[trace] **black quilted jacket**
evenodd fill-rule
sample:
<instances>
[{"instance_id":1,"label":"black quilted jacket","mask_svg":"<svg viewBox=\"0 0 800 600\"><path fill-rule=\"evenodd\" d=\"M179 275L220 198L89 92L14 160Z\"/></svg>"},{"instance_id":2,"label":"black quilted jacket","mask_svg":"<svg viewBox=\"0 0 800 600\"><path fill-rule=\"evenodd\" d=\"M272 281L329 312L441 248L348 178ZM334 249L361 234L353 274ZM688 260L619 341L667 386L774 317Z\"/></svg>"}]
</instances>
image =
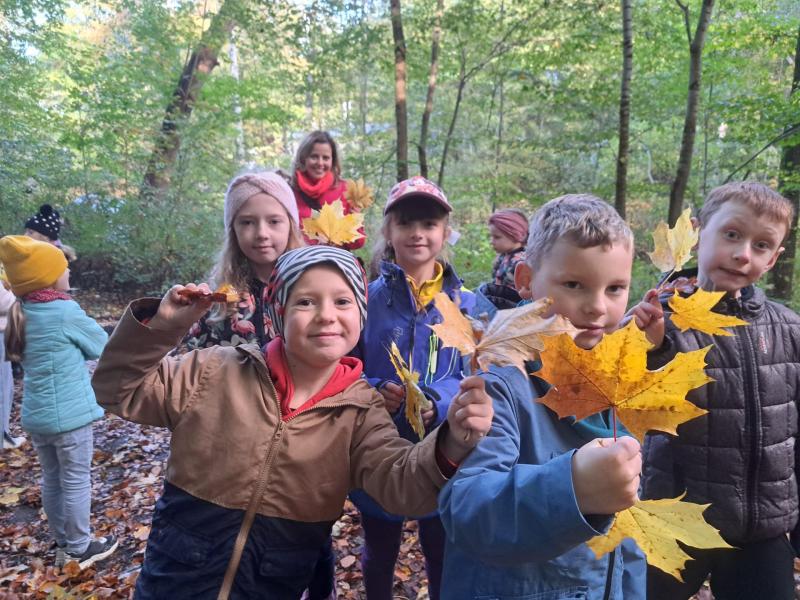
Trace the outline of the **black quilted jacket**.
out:
<instances>
[{"instance_id":1,"label":"black quilted jacket","mask_svg":"<svg viewBox=\"0 0 800 600\"><path fill-rule=\"evenodd\" d=\"M731 336L712 336L692 330L681 333L668 321L665 341L661 348L650 353L650 369L662 366L678 353L715 345L707 355L707 372L715 381L691 392L687 398L710 413L678 426L678 437L661 434L649 435L644 444L643 498L675 497L686 489L688 501L712 504L704 514L730 544L737 545L766 539L790 532L795 550L800 550L800 528L795 532L798 520L797 451L795 440L798 433L798 402L800 398L800 316L782 305L768 300L762 290L752 286L742 290L740 299L725 298L714 308L715 312L737 316L748 321L751 325L730 328Z\"/></svg>"}]
</instances>

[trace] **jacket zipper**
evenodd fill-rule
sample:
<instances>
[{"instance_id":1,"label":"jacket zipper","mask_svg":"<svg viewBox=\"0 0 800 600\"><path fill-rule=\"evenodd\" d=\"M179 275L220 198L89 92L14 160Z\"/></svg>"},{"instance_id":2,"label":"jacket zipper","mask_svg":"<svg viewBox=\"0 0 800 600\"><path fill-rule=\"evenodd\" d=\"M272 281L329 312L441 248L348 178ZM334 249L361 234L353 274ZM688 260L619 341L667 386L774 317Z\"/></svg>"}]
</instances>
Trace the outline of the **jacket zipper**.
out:
<instances>
[{"instance_id":1,"label":"jacket zipper","mask_svg":"<svg viewBox=\"0 0 800 600\"><path fill-rule=\"evenodd\" d=\"M611 594L613 574L615 560L616 548L609 553L607 573L604 596L603 595L604 600L608 600L611 598Z\"/></svg>"},{"instance_id":2,"label":"jacket zipper","mask_svg":"<svg viewBox=\"0 0 800 600\"><path fill-rule=\"evenodd\" d=\"M744 367L744 389L750 394L752 402L747 403L746 413L750 426L748 463L746 489L746 537L750 536L754 530L757 519L757 505L756 501L758 478L760 467L761 430L759 397L757 387L757 376L753 358L755 350L751 338L749 330L743 327L743 335L738 336L746 346L742 352ZM737 306L736 314L740 317L742 312Z\"/></svg>"}]
</instances>

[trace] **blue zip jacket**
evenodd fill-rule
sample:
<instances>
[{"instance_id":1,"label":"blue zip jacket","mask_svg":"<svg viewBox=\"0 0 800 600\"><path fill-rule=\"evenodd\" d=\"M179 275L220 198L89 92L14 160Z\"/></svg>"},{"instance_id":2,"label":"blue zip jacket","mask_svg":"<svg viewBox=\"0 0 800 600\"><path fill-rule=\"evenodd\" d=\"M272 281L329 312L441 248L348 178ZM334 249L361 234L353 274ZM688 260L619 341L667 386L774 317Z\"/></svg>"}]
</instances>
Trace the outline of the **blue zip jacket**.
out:
<instances>
[{"instance_id":1,"label":"blue zip jacket","mask_svg":"<svg viewBox=\"0 0 800 600\"><path fill-rule=\"evenodd\" d=\"M72 300L55 300L50 302L40 303L23 302L22 306L25 317L25 348L22 363L24 371L24 387L21 418L23 428L30 433L43 434L57 434L74 430L102 417L105 412L96 402L85 360L98 358L104 347L108 337L104 330Z\"/></svg>"},{"instance_id":2,"label":"blue zip jacket","mask_svg":"<svg viewBox=\"0 0 800 600\"><path fill-rule=\"evenodd\" d=\"M442 322L442 315L432 302L419 312L404 272L396 263L385 261L381 263L381 276L369 285L366 323L358 347L358 353L363 362L365 375L370 384L379 389L387 382L401 383L388 357L388 349L393 340L411 368L420 374L420 388L435 406L436 416L425 432L430 432L445 420L452 398L458 393L460 382L463 377L461 355L455 348L442 348L441 342L429 326ZM474 309L475 295L462 289L462 282L450 265L444 264L442 289L466 314ZM362 513L391 520L402 520L403 517L387 513L361 489L351 493L351 498ZM400 435L406 439L416 442L420 439L404 416L405 406L401 405L393 419Z\"/></svg>"},{"instance_id":3,"label":"blue zip jacket","mask_svg":"<svg viewBox=\"0 0 800 600\"><path fill-rule=\"evenodd\" d=\"M614 551L598 559L584 542L594 536L606 532L612 521L609 516L592 516L587 519L579 511L572 481L571 461L575 450L589 441L588 435L599 430L595 427L578 427L569 419L561 419L536 400L546 389L546 384L537 378L524 376L516 367L492 367L485 376L487 393L493 398L494 416L491 431L463 462L457 473L442 490L439 499L440 514L447 536L441 600L491 599L496 600L644 600L646 596L646 563L643 555L631 540L626 540Z\"/></svg>"}]
</instances>

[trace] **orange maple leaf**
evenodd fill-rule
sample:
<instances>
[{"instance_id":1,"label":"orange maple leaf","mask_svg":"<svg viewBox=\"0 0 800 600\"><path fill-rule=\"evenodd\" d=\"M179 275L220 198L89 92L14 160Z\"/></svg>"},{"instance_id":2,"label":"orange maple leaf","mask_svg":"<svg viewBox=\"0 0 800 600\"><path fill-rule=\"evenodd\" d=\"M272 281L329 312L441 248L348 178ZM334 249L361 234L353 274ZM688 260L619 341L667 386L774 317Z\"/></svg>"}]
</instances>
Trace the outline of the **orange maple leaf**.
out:
<instances>
[{"instance_id":1,"label":"orange maple leaf","mask_svg":"<svg viewBox=\"0 0 800 600\"><path fill-rule=\"evenodd\" d=\"M712 380L704 371L706 355L711 346L687 353L678 353L675 358L661 369L650 371L646 369L647 351L650 346L645 334L631 321L627 326L607 335L591 350L580 349L568 335L543 338L545 348L541 351L542 367L537 374L553 386L540 401L563 418L572 415L578 420L610 408L614 409L629 431L641 441L648 430L658 430L675 434L677 425L708 412L686 400L686 393Z\"/></svg>"},{"instance_id":2,"label":"orange maple leaf","mask_svg":"<svg viewBox=\"0 0 800 600\"><path fill-rule=\"evenodd\" d=\"M365 235L358 230L363 224L363 214L356 212L345 215L343 205L339 199L331 203L323 205L320 211L314 211L313 216L302 220L303 231L309 238L317 240L324 244L341 245L356 241Z\"/></svg>"}]
</instances>

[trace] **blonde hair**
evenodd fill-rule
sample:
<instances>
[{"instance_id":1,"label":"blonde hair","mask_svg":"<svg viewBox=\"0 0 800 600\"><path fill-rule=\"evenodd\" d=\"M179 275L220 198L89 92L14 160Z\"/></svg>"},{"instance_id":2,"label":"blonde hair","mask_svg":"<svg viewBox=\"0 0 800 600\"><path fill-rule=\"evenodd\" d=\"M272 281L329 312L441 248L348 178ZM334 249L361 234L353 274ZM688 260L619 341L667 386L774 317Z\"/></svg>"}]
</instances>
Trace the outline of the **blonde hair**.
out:
<instances>
[{"instance_id":1,"label":"blonde hair","mask_svg":"<svg viewBox=\"0 0 800 600\"><path fill-rule=\"evenodd\" d=\"M526 262L534 271L539 268L542 260L558 241L563 239L581 248L587 248L599 246L609 246L617 242L623 242L628 248L633 246L633 234L629 227L612 206L596 196L589 194L568 194L548 201L533 214L529 224L529 234L526 249Z\"/></svg>"},{"instance_id":2,"label":"blonde hair","mask_svg":"<svg viewBox=\"0 0 800 600\"><path fill-rule=\"evenodd\" d=\"M717 187L711 190L705 200L699 212L698 217L701 228L708 224L713 215L727 202L737 202L749 208L758 216L765 216L770 220L784 225L786 229L784 239L788 236L792 228L794 216L794 208L789 200L762 183L746 181L744 182L732 182Z\"/></svg>"},{"instance_id":3,"label":"blonde hair","mask_svg":"<svg viewBox=\"0 0 800 600\"><path fill-rule=\"evenodd\" d=\"M249 290L249 283L255 276L249 261L240 248L233 226L232 225L226 230L224 242L215 263L210 272L209 279L211 286L215 288L225 283L231 284L236 290ZM299 227L287 212L290 228L287 244L284 252L305 246L305 241ZM235 311L235 307L230 308L226 303L215 304L207 320L211 322L225 320Z\"/></svg>"},{"instance_id":4,"label":"blonde hair","mask_svg":"<svg viewBox=\"0 0 800 600\"><path fill-rule=\"evenodd\" d=\"M16 362L21 362L25 347L25 323L26 321L21 302L18 298L11 306L8 312L6 329L4 333L4 341L6 360Z\"/></svg>"},{"instance_id":5,"label":"blonde hair","mask_svg":"<svg viewBox=\"0 0 800 600\"><path fill-rule=\"evenodd\" d=\"M338 146L334 139L327 131L315 130L308 134L301 142L296 153L292 164L291 173L291 186L296 187L297 183L297 179L296 175L297 171L305 172L305 164L312 151L315 144L326 144L330 146L332 158L332 171L337 182L340 178L341 174L341 167L340 156Z\"/></svg>"}]
</instances>

